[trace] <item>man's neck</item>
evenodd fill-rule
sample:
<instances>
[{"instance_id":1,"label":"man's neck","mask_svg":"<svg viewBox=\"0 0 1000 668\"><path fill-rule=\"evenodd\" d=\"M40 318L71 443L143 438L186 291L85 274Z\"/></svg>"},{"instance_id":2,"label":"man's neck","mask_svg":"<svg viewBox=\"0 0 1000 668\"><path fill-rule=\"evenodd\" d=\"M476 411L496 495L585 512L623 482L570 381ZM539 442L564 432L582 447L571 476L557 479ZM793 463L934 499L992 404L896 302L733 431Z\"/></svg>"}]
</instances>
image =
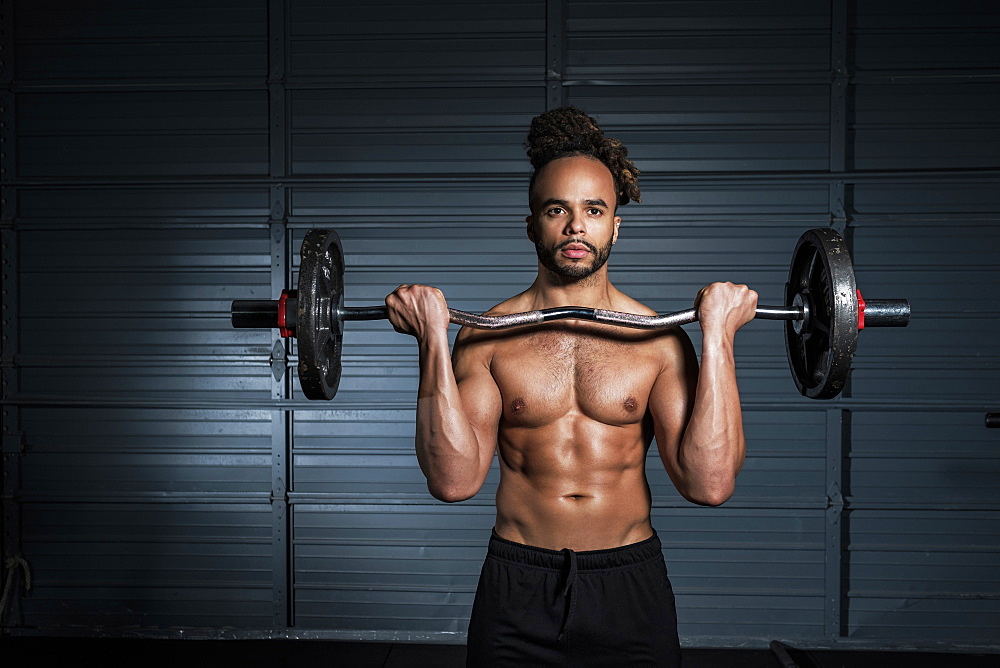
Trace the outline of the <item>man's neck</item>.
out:
<instances>
[{"instance_id":1,"label":"man's neck","mask_svg":"<svg viewBox=\"0 0 1000 668\"><path fill-rule=\"evenodd\" d=\"M564 306L580 306L602 308L609 308L612 303L612 295L617 291L609 281L606 266L586 278L576 279L561 276L544 267L539 264L538 275L526 293L535 309L550 308Z\"/></svg>"}]
</instances>

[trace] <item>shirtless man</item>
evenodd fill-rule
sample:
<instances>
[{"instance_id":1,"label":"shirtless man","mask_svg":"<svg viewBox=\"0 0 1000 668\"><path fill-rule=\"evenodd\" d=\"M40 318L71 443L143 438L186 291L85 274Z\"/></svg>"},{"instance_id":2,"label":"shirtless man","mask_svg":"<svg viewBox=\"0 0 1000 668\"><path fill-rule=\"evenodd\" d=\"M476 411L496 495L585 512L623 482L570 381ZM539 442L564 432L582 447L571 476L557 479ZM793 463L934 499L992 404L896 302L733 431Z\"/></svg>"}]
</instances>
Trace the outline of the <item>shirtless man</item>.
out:
<instances>
[{"instance_id":1,"label":"shirtless man","mask_svg":"<svg viewBox=\"0 0 1000 668\"><path fill-rule=\"evenodd\" d=\"M659 541L650 522L651 497L643 466L654 435L663 465L680 494L696 504L719 505L731 496L746 453L733 354L734 333L754 315L757 294L742 286L715 283L701 290L695 301L703 334L701 370L688 336L680 329L645 332L572 319L499 332L462 328L449 356L447 303L439 290L426 286L401 286L385 299L394 328L416 337L419 348L420 380L417 405L416 454L432 495L448 503L467 499L479 492L497 452L500 469L495 526L469 626L468 666L674 666L680 663L674 604ZM576 109L564 108L538 116L532 123L528 152L535 170L529 190L528 238L537 246L538 276L528 289L489 310L491 316L562 306L583 306L648 315L656 313L612 286L605 263L620 231L616 207L638 199L637 172L619 141L606 138L591 118Z\"/></svg>"}]
</instances>

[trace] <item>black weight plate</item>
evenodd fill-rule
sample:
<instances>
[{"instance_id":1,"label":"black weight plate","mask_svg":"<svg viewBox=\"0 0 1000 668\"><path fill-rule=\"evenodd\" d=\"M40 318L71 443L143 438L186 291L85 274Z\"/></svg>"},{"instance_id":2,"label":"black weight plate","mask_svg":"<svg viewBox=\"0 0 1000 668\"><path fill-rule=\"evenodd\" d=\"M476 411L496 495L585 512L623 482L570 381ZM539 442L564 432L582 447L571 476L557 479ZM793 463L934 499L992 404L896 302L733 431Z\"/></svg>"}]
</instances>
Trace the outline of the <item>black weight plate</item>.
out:
<instances>
[{"instance_id":1,"label":"black weight plate","mask_svg":"<svg viewBox=\"0 0 1000 668\"><path fill-rule=\"evenodd\" d=\"M849 376L858 336L858 307L853 266L845 240L835 231L828 228L807 230L799 239L792 256L785 293L785 304L792 304L797 295L808 305L809 317L803 322L785 321L786 352L795 384L802 395L815 399L831 399L841 392Z\"/></svg>"},{"instance_id":2,"label":"black weight plate","mask_svg":"<svg viewBox=\"0 0 1000 668\"><path fill-rule=\"evenodd\" d=\"M298 344L298 373L300 385L306 398L315 400L322 399L330 400L336 395L341 375L342 330L334 320L333 315L342 302L344 265L342 248L338 234L332 230L313 229L307 233L301 247L298 289L298 304L296 328L296 337Z\"/></svg>"}]
</instances>

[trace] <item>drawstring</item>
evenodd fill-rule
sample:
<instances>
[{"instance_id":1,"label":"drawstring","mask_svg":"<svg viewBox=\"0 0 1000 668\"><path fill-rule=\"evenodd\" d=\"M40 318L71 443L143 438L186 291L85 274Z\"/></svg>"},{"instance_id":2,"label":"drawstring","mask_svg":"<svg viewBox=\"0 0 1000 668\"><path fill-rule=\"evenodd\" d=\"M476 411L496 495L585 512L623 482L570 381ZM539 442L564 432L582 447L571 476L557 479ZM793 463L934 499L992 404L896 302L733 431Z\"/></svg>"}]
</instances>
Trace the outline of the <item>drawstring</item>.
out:
<instances>
[{"instance_id":1,"label":"drawstring","mask_svg":"<svg viewBox=\"0 0 1000 668\"><path fill-rule=\"evenodd\" d=\"M567 557L566 565L567 569L562 595L567 599L567 614L558 638L561 642L567 631L573 616L575 605L575 597L572 596L572 588L575 583L577 575L577 567L576 554L572 549L565 548L560 551Z\"/></svg>"}]
</instances>

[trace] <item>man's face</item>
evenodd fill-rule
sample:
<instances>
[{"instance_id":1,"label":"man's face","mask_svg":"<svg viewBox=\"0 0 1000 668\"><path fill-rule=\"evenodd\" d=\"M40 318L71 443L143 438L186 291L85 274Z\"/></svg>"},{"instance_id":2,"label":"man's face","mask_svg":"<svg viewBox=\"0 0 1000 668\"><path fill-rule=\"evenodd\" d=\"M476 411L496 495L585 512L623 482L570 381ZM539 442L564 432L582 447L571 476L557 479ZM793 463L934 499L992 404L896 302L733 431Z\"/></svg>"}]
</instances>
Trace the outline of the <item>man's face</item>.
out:
<instances>
[{"instance_id":1,"label":"man's face","mask_svg":"<svg viewBox=\"0 0 1000 668\"><path fill-rule=\"evenodd\" d=\"M614 206L617 200L612 174L600 161L584 156L573 156L555 160L547 165L538 173L531 194L531 215L526 218L529 239L534 242L540 264L558 276L573 279L583 279L595 273L605 265L617 237L620 218L614 215Z\"/></svg>"}]
</instances>

